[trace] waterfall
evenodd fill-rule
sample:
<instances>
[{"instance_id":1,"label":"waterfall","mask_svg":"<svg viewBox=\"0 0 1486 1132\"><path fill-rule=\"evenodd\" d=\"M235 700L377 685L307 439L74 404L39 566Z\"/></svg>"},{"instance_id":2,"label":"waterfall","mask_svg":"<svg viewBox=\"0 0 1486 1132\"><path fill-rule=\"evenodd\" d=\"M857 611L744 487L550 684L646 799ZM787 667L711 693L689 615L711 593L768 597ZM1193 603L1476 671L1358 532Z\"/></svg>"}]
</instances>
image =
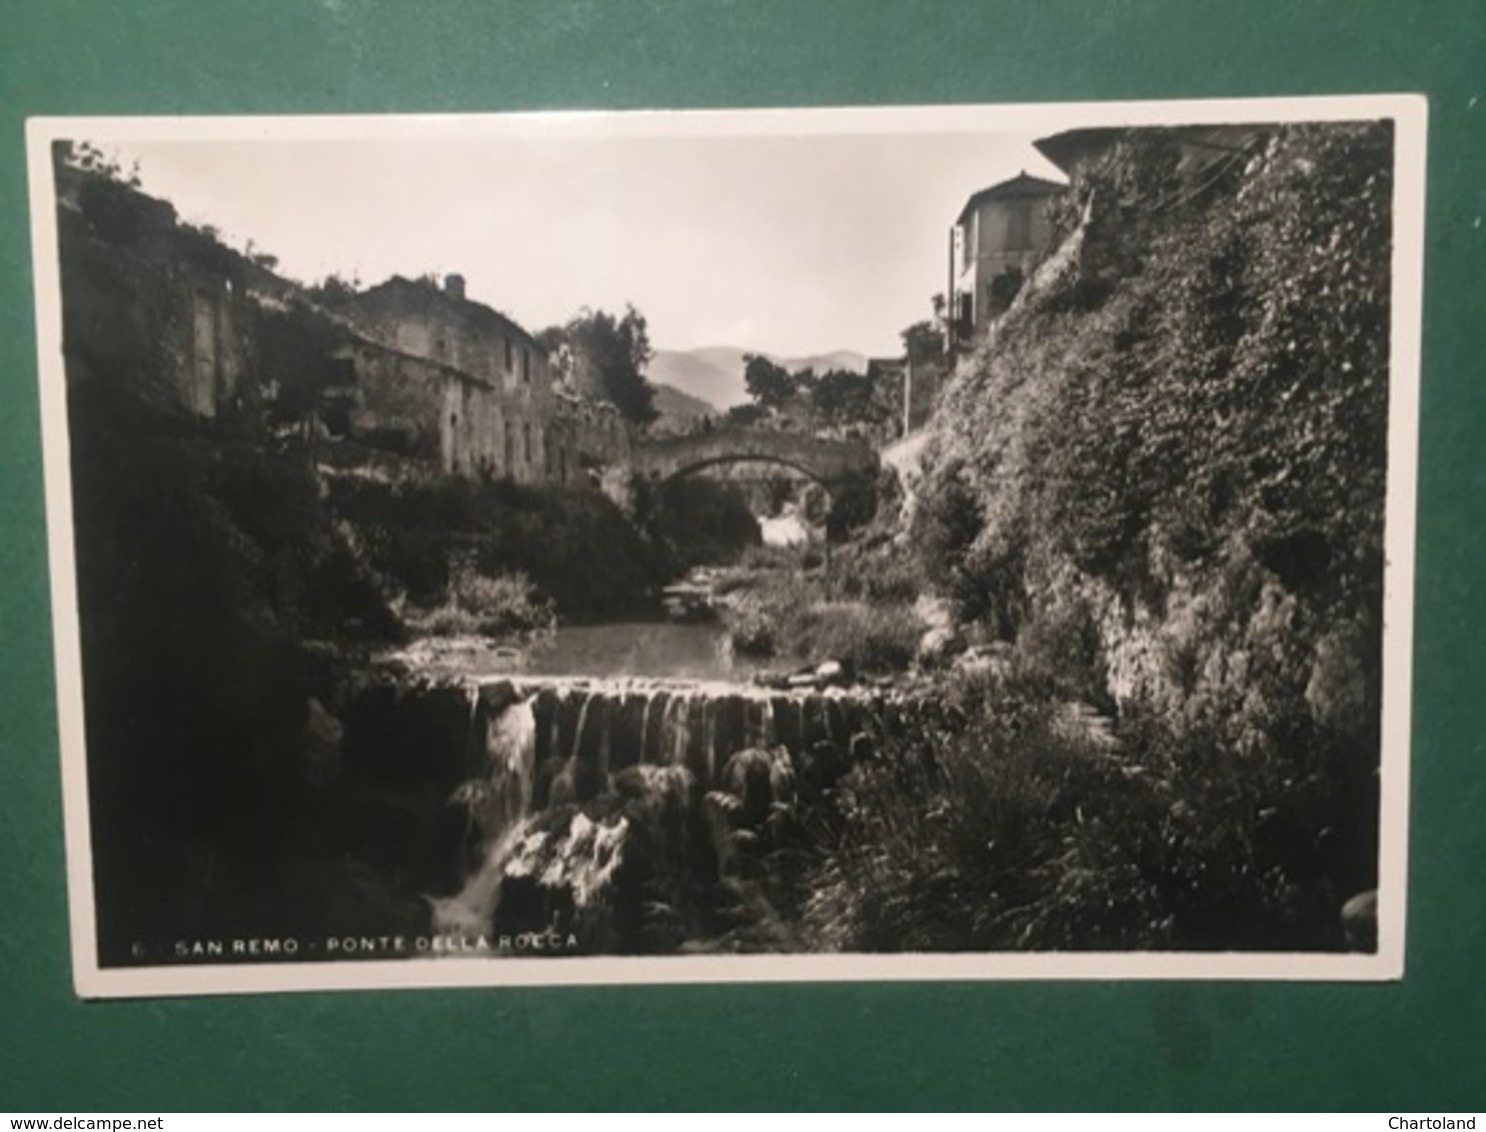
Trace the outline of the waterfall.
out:
<instances>
[{"instance_id":1,"label":"waterfall","mask_svg":"<svg viewBox=\"0 0 1486 1132\"><path fill-rule=\"evenodd\" d=\"M570 755L571 759L575 762L580 758L582 738L593 697L590 693L583 697L577 718Z\"/></svg>"},{"instance_id":2,"label":"waterfall","mask_svg":"<svg viewBox=\"0 0 1486 1132\"><path fill-rule=\"evenodd\" d=\"M485 828L505 830L530 815L532 808L536 758L537 724L534 708L534 696L510 706L487 722L485 740L487 776L494 805Z\"/></svg>"},{"instance_id":3,"label":"waterfall","mask_svg":"<svg viewBox=\"0 0 1486 1132\"><path fill-rule=\"evenodd\" d=\"M554 693L546 706L550 712L548 730L549 738L545 754L548 759L558 755L561 749L561 723L562 713L560 709L561 701L560 693Z\"/></svg>"},{"instance_id":4,"label":"waterfall","mask_svg":"<svg viewBox=\"0 0 1486 1132\"><path fill-rule=\"evenodd\" d=\"M525 822L498 836L487 848L481 866L472 873L461 890L453 897L425 897L431 909L431 920L434 933L476 938L489 932L499 901L501 887L508 866L515 857L526 834Z\"/></svg>"},{"instance_id":5,"label":"waterfall","mask_svg":"<svg viewBox=\"0 0 1486 1132\"><path fill-rule=\"evenodd\" d=\"M716 699L704 698L702 702L702 740L703 750L702 765L704 772L702 785L707 786L716 780L717 706Z\"/></svg>"},{"instance_id":6,"label":"waterfall","mask_svg":"<svg viewBox=\"0 0 1486 1132\"><path fill-rule=\"evenodd\" d=\"M819 706L823 720L826 742L833 748L839 744L840 740L836 732L832 711L832 701L823 697L819 702Z\"/></svg>"},{"instance_id":7,"label":"waterfall","mask_svg":"<svg viewBox=\"0 0 1486 1132\"><path fill-rule=\"evenodd\" d=\"M638 763L644 763L644 752L648 747L649 725L652 706L656 697L651 695L645 695L642 713L638 745L640 749L636 752L636 756L632 761Z\"/></svg>"},{"instance_id":8,"label":"waterfall","mask_svg":"<svg viewBox=\"0 0 1486 1132\"><path fill-rule=\"evenodd\" d=\"M538 731L533 696L509 706L487 719L484 734L484 774L458 787L451 801L466 806L471 820L483 833L483 855L481 865L469 876L460 891L452 897L429 898L434 930L446 934L477 935L487 931L499 901L500 886L505 870L528 830L532 809ZM481 699L477 690L471 697L471 731L475 730Z\"/></svg>"},{"instance_id":9,"label":"waterfall","mask_svg":"<svg viewBox=\"0 0 1486 1132\"><path fill-rule=\"evenodd\" d=\"M601 727L598 740L596 772L600 781L607 784L611 771L613 733L615 725L623 720L627 694L621 693L618 698L609 702L603 714Z\"/></svg>"},{"instance_id":10,"label":"waterfall","mask_svg":"<svg viewBox=\"0 0 1486 1132\"><path fill-rule=\"evenodd\" d=\"M478 937L498 930L548 930L554 918L571 928L577 916L589 933L601 931L611 908L605 887L621 883L627 853L655 854L642 868L661 868L669 879L696 868L699 859L686 840L700 827L712 839L715 876L756 877L750 859L772 835L773 815L789 815L819 799L850 765L861 734L903 719L915 707L900 697L868 689L781 689L677 681L520 676L474 686L458 704L465 737L464 767L471 777L455 788L448 802L467 818L466 856L442 881L459 891L427 898L438 933ZM671 893L694 890L695 878Z\"/></svg>"}]
</instances>

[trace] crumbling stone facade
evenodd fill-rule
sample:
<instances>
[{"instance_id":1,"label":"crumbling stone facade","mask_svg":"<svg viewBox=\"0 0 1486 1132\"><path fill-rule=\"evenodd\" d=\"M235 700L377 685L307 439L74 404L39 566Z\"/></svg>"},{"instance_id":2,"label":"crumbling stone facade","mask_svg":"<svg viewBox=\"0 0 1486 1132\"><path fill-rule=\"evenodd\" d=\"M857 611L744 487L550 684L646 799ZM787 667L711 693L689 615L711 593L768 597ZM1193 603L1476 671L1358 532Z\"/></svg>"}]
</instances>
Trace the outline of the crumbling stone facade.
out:
<instances>
[{"instance_id":1,"label":"crumbling stone facade","mask_svg":"<svg viewBox=\"0 0 1486 1132\"><path fill-rule=\"evenodd\" d=\"M632 445L629 430L611 404L572 393L538 341L507 316L465 297L463 277L449 276L442 287L430 280L395 278L354 298L345 309L346 320L362 339L353 359L364 395L353 425L364 436L380 430L416 428L421 438L436 422L439 461L445 473L472 478L504 478L523 483L585 483L591 470L628 463ZM422 394L415 398L410 390L415 384Z\"/></svg>"},{"instance_id":2,"label":"crumbling stone facade","mask_svg":"<svg viewBox=\"0 0 1486 1132\"><path fill-rule=\"evenodd\" d=\"M605 468L627 465L633 445L629 429L612 406L572 392L535 338L510 318L465 296L463 277L451 276L442 283L396 277L366 291L333 296L308 290L221 244L212 232L179 223L173 207L117 180L57 163L65 344L69 381L106 370L154 408L217 423L354 445L420 462L434 474L535 484L598 484Z\"/></svg>"},{"instance_id":3,"label":"crumbling stone facade","mask_svg":"<svg viewBox=\"0 0 1486 1132\"><path fill-rule=\"evenodd\" d=\"M553 430L559 410L546 353L530 334L504 315L465 297L462 278L452 275L443 287L432 281L396 277L353 298L342 313L361 340L351 357L363 395L353 419L356 430L366 436L381 430L414 430L425 448L431 436L437 436L437 457L444 473L473 478L504 478L523 483L573 482L578 466Z\"/></svg>"}]
</instances>

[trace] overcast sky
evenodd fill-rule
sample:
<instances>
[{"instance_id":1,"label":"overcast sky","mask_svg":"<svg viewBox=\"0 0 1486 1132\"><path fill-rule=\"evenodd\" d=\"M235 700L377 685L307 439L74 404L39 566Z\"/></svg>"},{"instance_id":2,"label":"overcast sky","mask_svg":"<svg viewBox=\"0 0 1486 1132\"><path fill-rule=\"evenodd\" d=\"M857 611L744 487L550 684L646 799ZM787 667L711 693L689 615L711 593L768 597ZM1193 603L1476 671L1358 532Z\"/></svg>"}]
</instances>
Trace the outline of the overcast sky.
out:
<instances>
[{"instance_id":1,"label":"overcast sky","mask_svg":"<svg viewBox=\"0 0 1486 1132\"><path fill-rule=\"evenodd\" d=\"M565 320L583 306L617 310L630 301L647 317L653 345L675 349L724 344L794 356L843 348L870 354L896 354L900 329L931 314L930 296L946 289L947 230L970 193L1020 172L1059 178L1031 146L1033 134L987 132L975 134L863 134L818 136L588 137L532 136L317 140L181 141L107 144L126 167L137 157L145 190L174 202L184 219L213 224L239 249L247 242L280 258L280 272L309 283L334 272L372 285L393 274L463 272L472 297L506 312L532 331Z\"/></svg>"}]
</instances>

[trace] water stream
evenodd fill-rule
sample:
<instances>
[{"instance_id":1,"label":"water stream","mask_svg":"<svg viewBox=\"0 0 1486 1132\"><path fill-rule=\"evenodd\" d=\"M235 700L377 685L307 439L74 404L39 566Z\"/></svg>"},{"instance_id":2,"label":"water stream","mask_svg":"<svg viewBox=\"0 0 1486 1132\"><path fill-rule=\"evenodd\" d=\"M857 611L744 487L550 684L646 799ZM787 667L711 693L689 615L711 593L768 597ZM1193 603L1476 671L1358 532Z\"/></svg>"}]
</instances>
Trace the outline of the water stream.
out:
<instances>
[{"instance_id":1,"label":"water stream","mask_svg":"<svg viewBox=\"0 0 1486 1132\"><path fill-rule=\"evenodd\" d=\"M881 692L841 688L782 691L732 682L628 676L580 677L525 673L473 681L468 685L471 777L453 790L449 804L463 808L480 834L480 860L454 895L432 899L436 931L466 934L494 923L510 881L516 878L558 900L569 922L614 899L610 889L616 872L633 853L674 853L694 858L696 846L668 843L686 837L701 841L718 869L737 857L734 841L756 839L758 825L777 807L795 804L802 784L820 788L838 776L869 741L866 736L901 709ZM544 903L541 915L551 917L554 905Z\"/></svg>"},{"instance_id":2,"label":"water stream","mask_svg":"<svg viewBox=\"0 0 1486 1132\"><path fill-rule=\"evenodd\" d=\"M733 653L727 634L717 624L651 620L560 627L551 637L518 648L498 645L479 637L448 637L417 641L394 658L417 674L432 677L480 680L515 675L554 677L567 680L614 677L630 677L677 681L747 681L760 665Z\"/></svg>"},{"instance_id":3,"label":"water stream","mask_svg":"<svg viewBox=\"0 0 1486 1132\"><path fill-rule=\"evenodd\" d=\"M894 726L912 706L890 689L862 687L770 687L751 679L757 666L733 655L719 626L657 621L566 627L540 646L518 652L479 641L445 641L404 650L403 664L431 683L429 702L462 688L464 724L454 721L452 703L432 733L464 736L464 752L444 758L445 810L472 833L452 890L426 893L435 932L460 939L513 931L556 933L585 953L635 947L659 918L693 919L696 904L748 874L750 862L771 851L783 824L805 820L803 808L826 796L839 776L872 748L872 736ZM463 780L447 782L456 767Z\"/></svg>"}]
</instances>

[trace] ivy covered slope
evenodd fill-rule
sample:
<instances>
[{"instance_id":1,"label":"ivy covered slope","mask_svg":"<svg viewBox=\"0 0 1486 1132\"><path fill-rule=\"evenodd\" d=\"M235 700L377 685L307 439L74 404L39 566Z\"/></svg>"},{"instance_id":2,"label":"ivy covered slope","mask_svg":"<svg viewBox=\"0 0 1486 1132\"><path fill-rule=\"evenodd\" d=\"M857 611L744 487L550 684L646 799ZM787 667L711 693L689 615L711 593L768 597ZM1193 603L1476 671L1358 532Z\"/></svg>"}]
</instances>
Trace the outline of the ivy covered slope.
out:
<instances>
[{"instance_id":1,"label":"ivy covered slope","mask_svg":"<svg viewBox=\"0 0 1486 1132\"><path fill-rule=\"evenodd\" d=\"M1347 894L1375 883L1389 322L1392 131L1388 123L1277 126L1194 180L1171 132L1133 130L1076 176L1061 222L1067 236L946 393L912 531L931 574L954 603L970 637L1014 641L1018 669L1060 698L1085 701L1117 717L1130 758L1148 760L1151 773L1238 772L1221 818L1247 823L1254 837L1279 837Z\"/></svg>"}]
</instances>

